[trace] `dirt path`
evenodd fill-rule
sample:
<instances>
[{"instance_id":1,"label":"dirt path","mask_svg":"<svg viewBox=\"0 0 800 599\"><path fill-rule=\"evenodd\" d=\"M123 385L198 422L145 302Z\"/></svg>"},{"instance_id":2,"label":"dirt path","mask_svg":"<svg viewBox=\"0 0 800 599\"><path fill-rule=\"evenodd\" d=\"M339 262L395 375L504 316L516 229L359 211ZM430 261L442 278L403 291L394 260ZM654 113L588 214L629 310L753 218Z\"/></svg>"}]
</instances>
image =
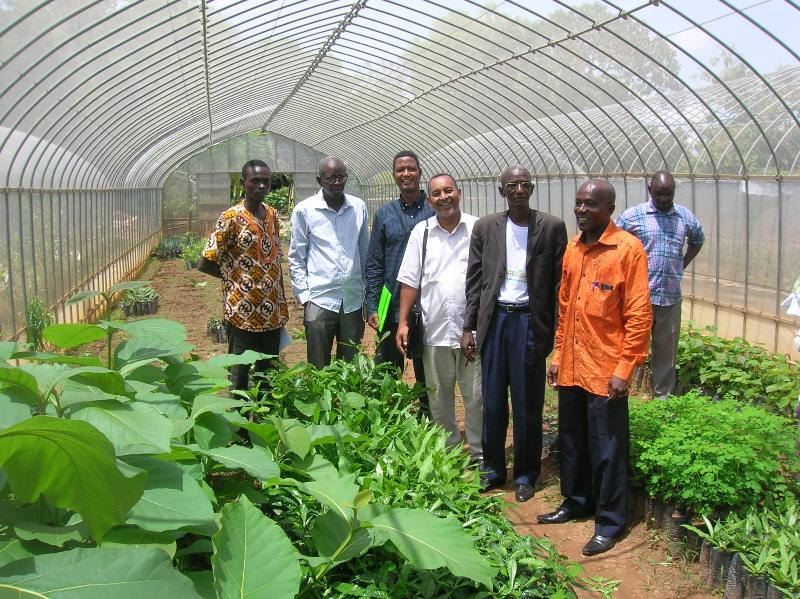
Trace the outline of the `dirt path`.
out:
<instances>
[{"instance_id":1,"label":"dirt path","mask_svg":"<svg viewBox=\"0 0 800 599\"><path fill-rule=\"evenodd\" d=\"M582 556L581 548L593 533L593 521L584 520L561 525L540 525L536 523L536 515L554 510L560 503L557 465L550 456L543 460L543 474L538 484L535 497L527 503L519 504L514 501L512 484L508 484L504 494L508 504L508 515L520 533L550 538L557 546L559 551L583 566L587 577L600 577L617 582L615 598L624 599L652 598L657 599L710 599L716 596L707 591L701 583L697 565L680 558L670 558L658 531L647 530L643 523L637 523L617 546L606 554L589 558ZM152 279L152 286L161 295L159 316L181 322L187 329L189 342L195 346L195 353L206 358L227 351L227 345L210 340L205 330L209 316L221 316L221 286L219 281L194 270L187 271L182 261L172 260L144 269L144 277ZM286 328L295 340L281 355L288 365L305 360L305 342L302 338L302 308L290 299L290 320ZM365 351L374 352L374 335L368 327L364 342ZM581 592L580 597L601 597L600 592ZM547 405L551 411L555 408L552 395L548 395ZM510 455L510 430L507 449ZM460 421L463 414L458 410Z\"/></svg>"}]
</instances>

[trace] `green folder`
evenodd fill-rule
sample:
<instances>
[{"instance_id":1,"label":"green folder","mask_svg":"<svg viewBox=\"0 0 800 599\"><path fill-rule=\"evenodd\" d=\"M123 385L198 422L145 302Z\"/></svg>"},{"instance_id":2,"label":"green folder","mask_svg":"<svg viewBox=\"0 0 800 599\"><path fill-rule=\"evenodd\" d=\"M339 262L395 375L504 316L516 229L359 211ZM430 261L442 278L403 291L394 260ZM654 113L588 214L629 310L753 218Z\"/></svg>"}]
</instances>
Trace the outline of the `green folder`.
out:
<instances>
[{"instance_id":1,"label":"green folder","mask_svg":"<svg viewBox=\"0 0 800 599\"><path fill-rule=\"evenodd\" d=\"M378 323L378 332L382 332L391 301L392 295L388 288L384 285L381 292L377 309Z\"/></svg>"}]
</instances>

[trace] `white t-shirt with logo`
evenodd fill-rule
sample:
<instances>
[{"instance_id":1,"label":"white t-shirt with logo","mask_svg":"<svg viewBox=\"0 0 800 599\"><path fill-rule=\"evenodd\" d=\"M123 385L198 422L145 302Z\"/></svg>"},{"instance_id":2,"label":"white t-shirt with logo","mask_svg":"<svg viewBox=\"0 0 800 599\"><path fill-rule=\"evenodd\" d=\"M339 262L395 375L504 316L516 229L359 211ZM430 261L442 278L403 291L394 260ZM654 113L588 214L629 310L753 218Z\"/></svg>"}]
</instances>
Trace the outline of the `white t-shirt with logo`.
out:
<instances>
[{"instance_id":1,"label":"white t-shirt with logo","mask_svg":"<svg viewBox=\"0 0 800 599\"><path fill-rule=\"evenodd\" d=\"M526 266L528 231L528 227L515 225L509 217L506 228L506 271L500 288L498 300L503 303L522 304L528 303L529 299L526 275Z\"/></svg>"}]
</instances>

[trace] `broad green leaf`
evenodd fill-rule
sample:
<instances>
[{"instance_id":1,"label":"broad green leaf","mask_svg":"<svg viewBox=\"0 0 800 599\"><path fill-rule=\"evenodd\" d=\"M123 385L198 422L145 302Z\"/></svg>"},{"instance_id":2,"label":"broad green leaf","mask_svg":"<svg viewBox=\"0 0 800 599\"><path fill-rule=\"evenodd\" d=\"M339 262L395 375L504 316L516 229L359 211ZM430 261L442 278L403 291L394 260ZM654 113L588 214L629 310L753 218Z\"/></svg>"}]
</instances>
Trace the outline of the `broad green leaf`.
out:
<instances>
[{"instance_id":1,"label":"broad green leaf","mask_svg":"<svg viewBox=\"0 0 800 599\"><path fill-rule=\"evenodd\" d=\"M296 550L282 529L258 510L246 497L241 497L236 501L223 506L220 531L213 536L215 554L211 558L214 577L214 586L220 599L242 599L247 598L292 599L298 594L301 578L301 571Z\"/></svg>"},{"instance_id":2,"label":"broad green leaf","mask_svg":"<svg viewBox=\"0 0 800 599\"><path fill-rule=\"evenodd\" d=\"M336 423L332 425L317 425L313 424L306 427L306 430L310 433L311 446L320 444L333 443L350 439L350 440L358 438L359 434L352 431L343 423Z\"/></svg>"},{"instance_id":3,"label":"broad green leaf","mask_svg":"<svg viewBox=\"0 0 800 599\"><path fill-rule=\"evenodd\" d=\"M258 447L249 448L238 445L227 447L219 447L206 450L198 448L198 452L211 458L228 468L246 471L262 483L280 477L280 469L271 456L265 449Z\"/></svg>"},{"instance_id":4,"label":"broad green leaf","mask_svg":"<svg viewBox=\"0 0 800 599\"><path fill-rule=\"evenodd\" d=\"M93 290L89 290L76 293L67 300L66 305L73 305L92 298L100 297L102 294L102 292Z\"/></svg>"},{"instance_id":5,"label":"broad green leaf","mask_svg":"<svg viewBox=\"0 0 800 599\"><path fill-rule=\"evenodd\" d=\"M360 409L366 404L366 400L363 395L355 392L347 392L342 399L342 403L347 406L356 409Z\"/></svg>"},{"instance_id":6,"label":"broad green leaf","mask_svg":"<svg viewBox=\"0 0 800 599\"><path fill-rule=\"evenodd\" d=\"M14 359L19 359L43 363L60 364L66 364L82 366L102 366L102 361L98 358L94 356L75 356L59 354L54 354L42 352L20 351L14 353L11 357Z\"/></svg>"},{"instance_id":7,"label":"broad green leaf","mask_svg":"<svg viewBox=\"0 0 800 599\"><path fill-rule=\"evenodd\" d=\"M30 418L32 415L31 410L29 405L10 389L0 389L0 429L6 428Z\"/></svg>"},{"instance_id":8,"label":"broad green leaf","mask_svg":"<svg viewBox=\"0 0 800 599\"><path fill-rule=\"evenodd\" d=\"M21 540L36 540L51 546L61 547L69 541L82 541L86 535L86 528L83 523L57 527L29 521L22 521L14 524L14 532Z\"/></svg>"},{"instance_id":9,"label":"broad green leaf","mask_svg":"<svg viewBox=\"0 0 800 599\"><path fill-rule=\"evenodd\" d=\"M358 485L354 484L356 474L349 474L335 478L326 478L300 483L298 487L315 497L325 505L333 509L345 520L349 522L354 520L354 500L359 491Z\"/></svg>"},{"instance_id":10,"label":"broad green leaf","mask_svg":"<svg viewBox=\"0 0 800 599\"><path fill-rule=\"evenodd\" d=\"M130 401L129 397L110 394L105 392L98 388L67 379L62 382L59 398L59 402L62 408L67 408L74 409L76 405L99 401L112 400L123 403Z\"/></svg>"},{"instance_id":11,"label":"broad green leaf","mask_svg":"<svg viewBox=\"0 0 800 599\"><path fill-rule=\"evenodd\" d=\"M429 512L406 508L396 508L374 518L371 522L374 531L383 535L391 541L405 558L418 569L434 569L440 567L446 567L455 575L469 578L485 585L490 588L496 571L476 549L472 540L458 521L452 518L439 518Z\"/></svg>"},{"instance_id":12,"label":"broad green leaf","mask_svg":"<svg viewBox=\"0 0 800 599\"><path fill-rule=\"evenodd\" d=\"M12 562L34 555L23 543L20 539L15 537L9 532L0 535L0 567Z\"/></svg>"},{"instance_id":13,"label":"broad green leaf","mask_svg":"<svg viewBox=\"0 0 800 599\"><path fill-rule=\"evenodd\" d=\"M141 288L150 285L152 281L136 280L128 281L117 283L111 286L108 292L110 294L114 294L120 291Z\"/></svg>"},{"instance_id":14,"label":"broad green leaf","mask_svg":"<svg viewBox=\"0 0 800 599\"><path fill-rule=\"evenodd\" d=\"M8 341L0 341L0 360L5 361L11 359L13 355L27 350L29 346L26 344Z\"/></svg>"},{"instance_id":15,"label":"broad green leaf","mask_svg":"<svg viewBox=\"0 0 800 599\"><path fill-rule=\"evenodd\" d=\"M125 395L126 392L125 383L119 372L101 367L86 366L78 368L71 369L65 377L84 385L95 387L106 393L113 395Z\"/></svg>"},{"instance_id":16,"label":"broad green leaf","mask_svg":"<svg viewBox=\"0 0 800 599\"><path fill-rule=\"evenodd\" d=\"M226 368L233 365L252 364L259 360L269 357L268 354L259 353L252 350L247 350L240 354L223 354L211 357L208 361L209 365L217 367Z\"/></svg>"},{"instance_id":17,"label":"broad green leaf","mask_svg":"<svg viewBox=\"0 0 800 599\"><path fill-rule=\"evenodd\" d=\"M333 464L324 457L318 454L308 455L301 463L299 467L304 470L309 477L316 480L335 478L339 478L339 472Z\"/></svg>"},{"instance_id":18,"label":"broad green leaf","mask_svg":"<svg viewBox=\"0 0 800 599\"><path fill-rule=\"evenodd\" d=\"M137 527L126 526L112 528L103 539L103 547L132 547L136 548L145 547L153 547L164 551L170 558L174 558L176 553L176 542L174 537L170 534L147 531L141 529Z\"/></svg>"},{"instance_id":19,"label":"broad green leaf","mask_svg":"<svg viewBox=\"0 0 800 599\"><path fill-rule=\"evenodd\" d=\"M216 530L213 508L210 501L196 481L176 464L142 456L126 456L125 461L134 467L147 471L148 476L142 496L138 503L131 509L125 522L149 531L160 532L182 529L188 527L209 533Z\"/></svg>"},{"instance_id":20,"label":"broad green leaf","mask_svg":"<svg viewBox=\"0 0 800 599\"><path fill-rule=\"evenodd\" d=\"M43 337L50 343L60 348L65 349L79 346L88 343L102 339L106 339L106 331L99 326L91 324L71 323L64 323L51 325L43 329Z\"/></svg>"},{"instance_id":21,"label":"broad green leaf","mask_svg":"<svg viewBox=\"0 0 800 599\"><path fill-rule=\"evenodd\" d=\"M213 551L213 547L212 543L209 539L202 538L194 540L190 545L176 551L176 557L182 557L190 555L203 554L211 555Z\"/></svg>"},{"instance_id":22,"label":"broad green leaf","mask_svg":"<svg viewBox=\"0 0 800 599\"><path fill-rule=\"evenodd\" d=\"M165 453L169 452L173 428L171 421L160 413L157 409L145 403L136 401L123 404L115 401L101 401L82 405L72 412L72 418L86 421L103 433L113 444L117 455Z\"/></svg>"},{"instance_id":23,"label":"broad green leaf","mask_svg":"<svg viewBox=\"0 0 800 599\"><path fill-rule=\"evenodd\" d=\"M229 409L240 407L247 404L245 401L228 398L215 395L200 395L195 398L192 407L190 418L197 419L202 413L213 412L219 413Z\"/></svg>"},{"instance_id":24,"label":"broad green leaf","mask_svg":"<svg viewBox=\"0 0 800 599\"><path fill-rule=\"evenodd\" d=\"M142 495L143 484L142 475L127 479L118 468L113 446L105 436L86 422L41 416L37 416L0 431L0 466L4 467L10 485L19 501L31 503L44 495L52 506L73 510L81 514L92 536L99 541L108 529L124 520L126 514Z\"/></svg>"},{"instance_id":25,"label":"broad green leaf","mask_svg":"<svg viewBox=\"0 0 800 599\"><path fill-rule=\"evenodd\" d=\"M202 599L218 599L217 594L214 588L213 579L213 573L209 570L198 570L194 571L189 571L184 574L191 580L194 585L195 591L199 594Z\"/></svg>"},{"instance_id":26,"label":"broad green leaf","mask_svg":"<svg viewBox=\"0 0 800 599\"><path fill-rule=\"evenodd\" d=\"M180 356L192 350L194 346L183 341L158 337L153 338L143 337L135 337L122 342L118 345L115 352L115 365L122 368L123 374L127 375L152 360L168 356ZM130 364L131 368L124 369Z\"/></svg>"},{"instance_id":27,"label":"broad green leaf","mask_svg":"<svg viewBox=\"0 0 800 599\"><path fill-rule=\"evenodd\" d=\"M23 401L32 405L39 401L41 395L37 381L35 377L21 368L11 367L4 364L0 364L0 383L5 384L7 392L17 401Z\"/></svg>"},{"instance_id":28,"label":"broad green leaf","mask_svg":"<svg viewBox=\"0 0 800 599\"><path fill-rule=\"evenodd\" d=\"M181 404L180 397L176 395L158 392L136 392L135 399L139 402L144 402L154 407L163 415L173 419L185 419L188 415L185 409Z\"/></svg>"},{"instance_id":29,"label":"broad green leaf","mask_svg":"<svg viewBox=\"0 0 800 599\"><path fill-rule=\"evenodd\" d=\"M232 426L219 413L207 412L200 414L193 426L195 442L203 449L210 449L216 447L225 447L233 439L234 433Z\"/></svg>"},{"instance_id":30,"label":"broad green leaf","mask_svg":"<svg viewBox=\"0 0 800 599\"><path fill-rule=\"evenodd\" d=\"M374 540L371 529L359 528L350 533L350 524L339 516L335 511L329 510L316 518L311 531L311 535L319 555L336 564L340 563L361 555L373 544Z\"/></svg>"},{"instance_id":31,"label":"broad green leaf","mask_svg":"<svg viewBox=\"0 0 800 599\"><path fill-rule=\"evenodd\" d=\"M277 429L281 440L286 447L301 458L303 458L307 455L311 445L311 435L297 420L291 419L282 419L274 415L271 419Z\"/></svg>"},{"instance_id":32,"label":"broad green leaf","mask_svg":"<svg viewBox=\"0 0 800 599\"><path fill-rule=\"evenodd\" d=\"M0 569L0 597L36 597L40 599L143 599L199 599L191 581L173 568L169 556L157 548L80 548L69 551L30 557L10 563Z\"/></svg>"},{"instance_id":33,"label":"broad green leaf","mask_svg":"<svg viewBox=\"0 0 800 599\"><path fill-rule=\"evenodd\" d=\"M187 337L187 332L185 327L178 322L165 319L153 318L124 322L126 323L115 323L118 328L124 331L132 338L143 338L153 340L161 340L175 344L185 341Z\"/></svg>"}]
</instances>

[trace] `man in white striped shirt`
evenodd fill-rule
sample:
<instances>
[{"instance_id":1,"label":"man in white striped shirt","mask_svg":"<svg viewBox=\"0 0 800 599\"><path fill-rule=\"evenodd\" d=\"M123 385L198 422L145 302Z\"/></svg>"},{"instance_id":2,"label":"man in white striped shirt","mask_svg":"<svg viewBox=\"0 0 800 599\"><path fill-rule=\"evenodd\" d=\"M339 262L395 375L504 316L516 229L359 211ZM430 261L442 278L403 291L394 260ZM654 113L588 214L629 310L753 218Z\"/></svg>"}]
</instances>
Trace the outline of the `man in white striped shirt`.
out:
<instances>
[{"instance_id":1,"label":"man in white striped shirt","mask_svg":"<svg viewBox=\"0 0 800 599\"><path fill-rule=\"evenodd\" d=\"M293 292L299 303L303 304L308 362L320 369L330 363L333 341L337 342L336 357L351 361L364 333L363 312L365 269L369 237L366 205L360 198L345 194L344 190L348 176L344 162L338 158L330 156L320 162L317 180L321 187L319 192L295 205L291 218L291 239L288 257Z\"/></svg>"}]
</instances>

